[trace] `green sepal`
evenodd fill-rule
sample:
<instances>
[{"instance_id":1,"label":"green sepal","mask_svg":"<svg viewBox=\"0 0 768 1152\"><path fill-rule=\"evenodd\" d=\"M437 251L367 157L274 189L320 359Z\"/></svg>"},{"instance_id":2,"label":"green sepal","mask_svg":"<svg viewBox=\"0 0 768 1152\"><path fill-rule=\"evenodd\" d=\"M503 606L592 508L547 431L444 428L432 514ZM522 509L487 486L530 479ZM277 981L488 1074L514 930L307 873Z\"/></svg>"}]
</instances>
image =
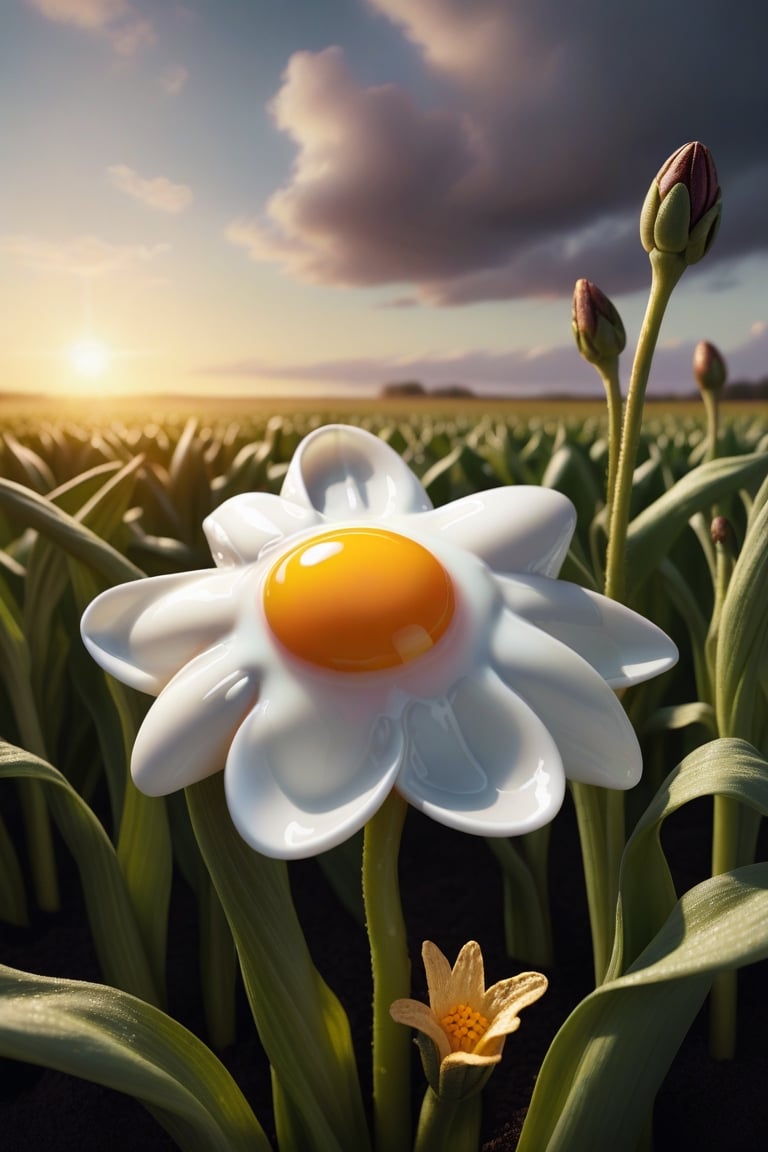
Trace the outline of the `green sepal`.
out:
<instances>
[{"instance_id":1,"label":"green sepal","mask_svg":"<svg viewBox=\"0 0 768 1152\"><path fill-rule=\"evenodd\" d=\"M655 248L654 227L660 204L660 192L655 179L651 182L642 207L640 217L640 237L642 245L645 251L650 253Z\"/></svg>"},{"instance_id":2,"label":"green sepal","mask_svg":"<svg viewBox=\"0 0 768 1152\"><path fill-rule=\"evenodd\" d=\"M691 231L685 253L687 264L692 265L702 259L710 249L719 230L722 213L722 196L719 196L716 202L694 227Z\"/></svg>"},{"instance_id":3,"label":"green sepal","mask_svg":"<svg viewBox=\"0 0 768 1152\"><path fill-rule=\"evenodd\" d=\"M664 252L681 253L685 251L689 242L691 209L689 191L683 183L677 183L667 194L661 202L654 223L654 246Z\"/></svg>"},{"instance_id":4,"label":"green sepal","mask_svg":"<svg viewBox=\"0 0 768 1152\"><path fill-rule=\"evenodd\" d=\"M417 1031L414 1041L418 1047L425 1077L431 1089L440 1101L456 1104L468 1099L483 1090L497 1064L476 1065L442 1061L435 1042L424 1034Z\"/></svg>"}]
</instances>

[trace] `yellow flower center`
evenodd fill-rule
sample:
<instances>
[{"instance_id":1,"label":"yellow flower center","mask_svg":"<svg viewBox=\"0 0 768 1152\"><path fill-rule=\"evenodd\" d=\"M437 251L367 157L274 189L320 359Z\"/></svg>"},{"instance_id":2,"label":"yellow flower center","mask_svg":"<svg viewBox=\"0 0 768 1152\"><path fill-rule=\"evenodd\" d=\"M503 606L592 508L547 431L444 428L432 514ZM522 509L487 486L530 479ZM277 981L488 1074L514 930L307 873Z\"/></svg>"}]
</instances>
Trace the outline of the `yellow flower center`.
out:
<instances>
[{"instance_id":1,"label":"yellow flower center","mask_svg":"<svg viewBox=\"0 0 768 1152\"><path fill-rule=\"evenodd\" d=\"M447 572L430 551L410 538L379 528L340 528L312 537L282 556L269 573L265 582L264 608L267 621L274 635L292 654L322 668L345 672L373 671L402 666L427 651L441 638L451 622L455 608L453 587Z\"/></svg>"},{"instance_id":2,"label":"yellow flower center","mask_svg":"<svg viewBox=\"0 0 768 1152\"><path fill-rule=\"evenodd\" d=\"M450 1042L452 1051L472 1052L488 1027L489 1021L476 1010L465 1004L458 1004L449 1011L442 1019L440 1023Z\"/></svg>"}]
</instances>

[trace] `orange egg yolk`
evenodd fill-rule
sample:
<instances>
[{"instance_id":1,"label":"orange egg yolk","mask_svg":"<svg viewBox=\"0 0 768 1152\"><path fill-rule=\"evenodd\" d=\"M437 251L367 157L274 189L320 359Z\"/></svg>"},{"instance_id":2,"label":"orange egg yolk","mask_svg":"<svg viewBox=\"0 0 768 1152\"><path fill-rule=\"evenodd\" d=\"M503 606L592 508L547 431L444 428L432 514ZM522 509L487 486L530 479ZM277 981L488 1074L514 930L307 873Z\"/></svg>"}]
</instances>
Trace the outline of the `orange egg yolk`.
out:
<instances>
[{"instance_id":1,"label":"orange egg yolk","mask_svg":"<svg viewBox=\"0 0 768 1152\"><path fill-rule=\"evenodd\" d=\"M454 612L454 591L446 570L428 549L407 537L383 529L341 528L312 537L282 556L265 578L264 611L273 634L292 654L322 668L344 672L374 671L402 666L432 648L448 628Z\"/></svg>"}]
</instances>

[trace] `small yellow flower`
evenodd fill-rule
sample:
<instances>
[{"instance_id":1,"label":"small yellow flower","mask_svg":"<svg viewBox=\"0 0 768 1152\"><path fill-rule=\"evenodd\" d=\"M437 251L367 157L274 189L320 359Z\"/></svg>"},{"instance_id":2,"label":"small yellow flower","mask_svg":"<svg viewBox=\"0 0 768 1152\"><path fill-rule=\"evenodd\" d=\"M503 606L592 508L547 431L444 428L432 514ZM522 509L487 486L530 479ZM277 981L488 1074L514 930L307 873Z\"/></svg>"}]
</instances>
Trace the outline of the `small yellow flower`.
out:
<instances>
[{"instance_id":1,"label":"small yellow flower","mask_svg":"<svg viewBox=\"0 0 768 1152\"><path fill-rule=\"evenodd\" d=\"M432 1043L419 1043L426 1076L435 1092L444 1096L453 1071L464 1073L472 1068L483 1074L475 1087L481 1088L493 1066L499 1062L507 1035L517 1030L520 1024L519 1012L544 994L548 983L545 976L536 972L525 972L485 988L483 959L479 944L473 940L463 946L453 968L437 946L426 940L421 950L428 984L429 1005L410 999L396 1000L389 1010L395 1020L415 1029ZM476 1089L461 1075L461 1095Z\"/></svg>"}]
</instances>

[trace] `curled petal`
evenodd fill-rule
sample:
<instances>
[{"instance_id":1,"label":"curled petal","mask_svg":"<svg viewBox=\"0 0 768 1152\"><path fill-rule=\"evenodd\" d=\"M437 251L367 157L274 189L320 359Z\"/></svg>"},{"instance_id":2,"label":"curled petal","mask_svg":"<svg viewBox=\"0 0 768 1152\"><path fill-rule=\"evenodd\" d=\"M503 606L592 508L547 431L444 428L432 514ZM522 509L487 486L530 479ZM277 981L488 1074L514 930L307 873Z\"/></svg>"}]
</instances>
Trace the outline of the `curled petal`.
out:
<instances>
[{"instance_id":1,"label":"curled petal","mask_svg":"<svg viewBox=\"0 0 768 1152\"><path fill-rule=\"evenodd\" d=\"M556 577L565 558L576 524L576 509L567 497L554 490L530 486L515 486L490 490L462 498L419 517L419 525L423 530L442 535L475 554L491 568L500 572L527 572Z\"/></svg>"},{"instance_id":2,"label":"curled petal","mask_svg":"<svg viewBox=\"0 0 768 1152\"><path fill-rule=\"evenodd\" d=\"M539 827L554 818L562 803L565 788L562 761L554 740L529 705L507 688L494 672L487 670L459 682L447 698L425 701L417 700L408 704L403 721L407 735L405 758L397 786L410 803L438 822L470 833L488 836L519 835Z\"/></svg>"},{"instance_id":3,"label":"curled petal","mask_svg":"<svg viewBox=\"0 0 768 1152\"><path fill-rule=\"evenodd\" d=\"M401 999L393 1002L390 1007L390 1013L393 1019L426 1035L435 1045L438 1051L440 1062L448 1057L451 1051L449 1042L445 1031L441 1028L431 1010L423 1003L409 999Z\"/></svg>"},{"instance_id":4,"label":"curled petal","mask_svg":"<svg viewBox=\"0 0 768 1152\"><path fill-rule=\"evenodd\" d=\"M254 562L267 545L284 537L314 527L319 521L317 515L309 507L295 504L274 494L261 492L237 495L224 502L203 521L203 527L214 560L218 567Z\"/></svg>"},{"instance_id":5,"label":"curled petal","mask_svg":"<svg viewBox=\"0 0 768 1152\"><path fill-rule=\"evenodd\" d=\"M391 516L424 511L433 506L420 482L395 451L379 438L359 428L345 425L327 425L309 434L298 447L288 468L281 491L283 498L316 511L328 520L361 519L386 519Z\"/></svg>"},{"instance_id":6,"label":"curled petal","mask_svg":"<svg viewBox=\"0 0 768 1152\"><path fill-rule=\"evenodd\" d=\"M641 751L634 730L620 702L606 682L587 661L563 643L510 612L504 612L492 637L491 654L494 666L506 684L528 703L537 715L543 718L560 751L567 778L615 788L631 788L639 781L642 771Z\"/></svg>"},{"instance_id":7,"label":"curled petal","mask_svg":"<svg viewBox=\"0 0 768 1152\"><path fill-rule=\"evenodd\" d=\"M523 972L514 977L498 982L486 991L482 1010L484 1015L491 1021L489 1028L477 1044L477 1052L489 1054L499 1050L498 1041L519 1028L519 1013L542 996L549 985L545 976L536 972Z\"/></svg>"},{"instance_id":8,"label":"curled petal","mask_svg":"<svg viewBox=\"0 0 768 1152\"><path fill-rule=\"evenodd\" d=\"M575 650L614 688L626 687L653 677L673 667L678 657L677 648L661 629L618 602L570 583L533 576L513 576L498 579L505 602L513 612Z\"/></svg>"},{"instance_id":9,"label":"curled petal","mask_svg":"<svg viewBox=\"0 0 768 1152\"><path fill-rule=\"evenodd\" d=\"M256 708L239 730L231 746L225 772L225 789L231 817L242 837L257 850L275 858L296 859L316 855L348 839L374 814L393 786L402 754L402 735L399 725L386 717L366 718L339 714L340 701L318 701L304 693L300 685L285 678L277 678L277 683L265 688Z\"/></svg>"},{"instance_id":10,"label":"curled petal","mask_svg":"<svg viewBox=\"0 0 768 1152\"><path fill-rule=\"evenodd\" d=\"M232 642L219 644L188 663L168 684L150 709L137 735L132 754L131 771L137 787L148 795L164 795L196 782L223 769L228 748L234 734L256 702L259 692L259 676L254 669L244 669L234 655Z\"/></svg>"},{"instance_id":11,"label":"curled petal","mask_svg":"<svg viewBox=\"0 0 768 1152\"><path fill-rule=\"evenodd\" d=\"M211 570L165 575L119 585L102 593L86 609L81 622L81 634L88 651L102 668L132 688L156 695L181 666L229 633L235 625L239 609L239 590L249 575L241 569L218 572Z\"/></svg>"}]
</instances>

